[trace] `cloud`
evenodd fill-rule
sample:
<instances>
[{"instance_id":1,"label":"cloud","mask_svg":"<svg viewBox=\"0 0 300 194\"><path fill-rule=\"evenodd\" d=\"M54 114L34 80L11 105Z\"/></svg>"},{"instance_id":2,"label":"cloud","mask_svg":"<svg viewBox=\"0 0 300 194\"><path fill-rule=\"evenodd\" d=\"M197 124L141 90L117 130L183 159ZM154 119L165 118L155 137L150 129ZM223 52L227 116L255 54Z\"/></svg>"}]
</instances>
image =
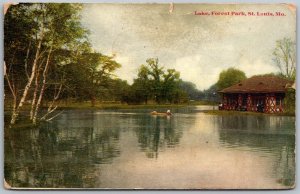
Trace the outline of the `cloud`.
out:
<instances>
[{"instance_id":1,"label":"cloud","mask_svg":"<svg viewBox=\"0 0 300 194\"><path fill-rule=\"evenodd\" d=\"M194 56L188 56L177 59L176 58L175 69L179 71L180 71L180 73L181 77L186 78L183 80L192 82L196 84L197 88L201 89L205 89L209 87L213 84L215 83L218 78L219 72L221 71L221 67L217 67L211 68L210 65L203 63L203 57L202 57L198 55Z\"/></svg>"},{"instance_id":2,"label":"cloud","mask_svg":"<svg viewBox=\"0 0 300 194\"><path fill-rule=\"evenodd\" d=\"M119 63L123 65L123 67L123 68L117 69L115 73L118 77L124 80L127 80L129 84L132 84L133 82L133 77L134 79L137 73L139 67L132 65L132 59L133 58L120 56L116 55L118 56L114 59ZM124 66L126 67L125 69Z\"/></svg>"},{"instance_id":3,"label":"cloud","mask_svg":"<svg viewBox=\"0 0 300 194\"><path fill-rule=\"evenodd\" d=\"M277 73L277 70L274 64L271 64L263 61L259 59L257 60L253 60L251 61L247 59L243 58L239 61L239 65L238 65L235 67L245 72L247 77L250 77L254 75L261 74L273 73Z\"/></svg>"},{"instance_id":4,"label":"cloud","mask_svg":"<svg viewBox=\"0 0 300 194\"><path fill-rule=\"evenodd\" d=\"M183 80L194 82L199 89L206 89L216 82L221 71L231 67L235 67L245 71L247 76L258 74L276 72L277 68L272 63L272 50L274 49L276 40L288 37L295 39L296 19L294 14L287 10L285 5L233 5L203 4L175 4L174 12L169 14L169 4L85 4L82 16L82 24L89 29L91 33L90 39L94 48L101 53L109 55L116 54L116 60L123 65L116 73L121 79L126 79L131 84L139 66L145 63L147 58L158 57L161 64L168 68L174 68L179 71ZM277 10L286 13L286 17L227 17L197 16L190 14L196 10L235 11L264 11Z\"/></svg>"}]
</instances>

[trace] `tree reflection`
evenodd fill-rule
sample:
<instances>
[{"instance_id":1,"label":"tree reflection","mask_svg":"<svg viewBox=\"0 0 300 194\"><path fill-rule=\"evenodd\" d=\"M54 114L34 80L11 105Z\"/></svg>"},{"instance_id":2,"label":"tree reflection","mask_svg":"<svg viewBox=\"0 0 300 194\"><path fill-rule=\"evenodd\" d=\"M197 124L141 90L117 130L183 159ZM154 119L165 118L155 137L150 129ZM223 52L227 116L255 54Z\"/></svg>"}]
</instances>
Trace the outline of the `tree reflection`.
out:
<instances>
[{"instance_id":1,"label":"tree reflection","mask_svg":"<svg viewBox=\"0 0 300 194\"><path fill-rule=\"evenodd\" d=\"M6 130L5 149L5 179L12 187L53 188L62 188L66 187L73 188L83 188L94 187L96 179L97 168L97 164L111 163L113 158L119 156L120 152L118 146L119 130L101 129L94 129L93 127L81 128L65 128L59 131L55 124L47 124L35 129L29 129L21 131L14 129Z\"/></svg>"},{"instance_id":2,"label":"tree reflection","mask_svg":"<svg viewBox=\"0 0 300 194\"><path fill-rule=\"evenodd\" d=\"M167 117L153 116L149 116L138 120L138 126L140 126L136 131L138 138L139 145L141 150L145 152L147 157L152 158L157 158L159 152L166 148L173 147L179 144L180 139L182 136L182 131L180 128L176 128L174 118Z\"/></svg>"},{"instance_id":3,"label":"tree reflection","mask_svg":"<svg viewBox=\"0 0 300 194\"><path fill-rule=\"evenodd\" d=\"M246 149L249 151L258 152L270 158L275 158L272 164L273 174L277 180L277 182L287 186L292 186L295 181L295 128L293 118L285 117L266 117L268 116L260 117L238 116L238 121L236 116L231 117L227 116L216 118L216 122L219 127L219 141L228 148L237 147L241 149Z\"/></svg>"}]
</instances>

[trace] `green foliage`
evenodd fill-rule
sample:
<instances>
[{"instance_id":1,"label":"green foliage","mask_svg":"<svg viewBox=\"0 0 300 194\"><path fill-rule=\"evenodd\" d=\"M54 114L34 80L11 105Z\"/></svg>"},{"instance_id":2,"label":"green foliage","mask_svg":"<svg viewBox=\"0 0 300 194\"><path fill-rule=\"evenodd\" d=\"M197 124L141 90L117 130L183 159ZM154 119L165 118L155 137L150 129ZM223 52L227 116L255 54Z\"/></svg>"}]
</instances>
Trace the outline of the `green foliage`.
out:
<instances>
[{"instance_id":1,"label":"green foliage","mask_svg":"<svg viewBox=\"0 0 300 194\"><path fill-rule=\"evenodd\" d=\"M149 99L151 96L152 92L151 90L152 84L150 80L150 71L148 67L144 65L141 65L138 71L138 78L134 80L134 82L131 87L130 93L125 100L129 102L130 103L143 103L147 104Z\"/></svg>"},{"instance_id":2,"label":"green foliage","mask_svg":"<svg viewBox=\"0 0 300 194\"><path fill-rule=\"evenodd\" d=\"M113 81L114 77L113 72L122 66L113 59L113 57L94 52L88 38L88 30L82 26L80 12L81 14L82 4L74 4L60 3L56 4L30 3L22 3L10 7L5 17L4 33L5 37L4 43L5 47L5 58L7 70L6 72L13 88L9 89L7 80L5 80L5 93L8 98L12 94L12 89L16 92L16 96L19 101L22 96L25 86L28 85L29 76L33 75L34 79L33 84L29 84L29 96L25 99L30 102L33 98L35 92L42 95L44 101L52 101L61 84L63 88L58 99L76 98L78 100L91 100L93 105L95 100L104 94L111 93L108 89ZM43 84L46 84L45 91L40 93ZM37 69L33 71L34 64L37 64ZM49 64L44 72L47 63Z\"/></svg>"},{"instance_id":3,"label":"green foliage","mask_svg":"<svg viewBox=\"0 0 300 194\"><path fill-rule=\"evenodd\" d=\"M24 64L28 61L32 60L33 56L31 54L26 61L27 47L36 43L32 40L32 36L37 29L37 23L33 19L33 14L28 11L30 4L20 4L15 6L10 7L9 10L5 16L4 23L4 60L6 63L7 69L6 73L8 73L11 77L18 85L23 86L24 84L21 80L27 79L24 71L26 70Z\"/></svg>"},{"instance_id":4,"label":"green foliage","mask_svg":"<svg viewBox=\"0 0 300 194\"><path fill-rule=\"evenodd\" d=\"M190 98L193 99L197 98L199 91L198 89L197 91L196 85L194 83L185 81L184 82L181 78L179 81L179 86L181 90L182 90L189 95Z\"/></svg>"},{"instance_id":5,"label":"green foliage","mask_svg":"<svg viewBox=\"0 0 300 194\"><path fill-rule=\"evenodd\" d=\"M76 54L77 46L83 42L87 42L87 30L81 26L80 17L81 4L40 4L22 3L10 7L5 17L5 23L4 28L5 38L4 42L5 48L5 59L9 75L13 80L14 85L22 88L27 82L27 77L31 72L31 68L37 52L37 46L40 41L41 43L40 57L39 55L37 62L41 72L45 63L48 54L52 51L53 53L50 57L50 67L48 77L48 79L61 77L63 74L60 70L60 64L71 62ZM56 79L48 82L51 83L57 82Z\"/></svg>"},{"instance_id":6,"label":"green foliage","mask_svg":"<svg viewBox=\"0 0 300 194\"><path fill-rule=\"evenodd\" d=\"M132 85L130 94L127 100L130 103L143 103L147 104L149 100L152 100L159 104L162 103L180 103L182 98L184 98L186 102L186 95L179 87L179 83L180 73L173 69L168 69L165 71L163 67L159 66L159 60L154 58L150 58L146 60L147 64L145 65L141 65L138 71L138 77L134 81L133 85Z\"/></svg>"},{"instance_id":7,"label":"green foliage","mask_svg":"<svg viewBox=\"0 0 300 194\"><path fill-rule=\"evenodd\" d=\"M126 98L129 94L130 90L130 86L127 82L126 80L116 79L111 79L109 85L109 96L111 100L123 103L125 102Z\"/></svg>"},{"instance_id":8,"label":"green foliage","mask_svg":"<svg viewBox=\"0 0 300 194\"><path fill-rule=\"evenodd\" d=\"M68 87L68 89L65 93L66 97L72 97L77 99L80 101L87 100L91 100L93 104L97 98L101 98L102 95L109 95L109 89L115 85L115 82L111 80L114 75L111 73L121 66L121 65L112 59L112 57L106 56L99 53L83 52L80 56L73 61L73 63L67 64L62 66L62 70L66 75L66 84Z\"/></svg>"},{"instance_id":9,"label":"green foliage","mask_svg":"<svg viewBox=\"0 0 300 194\"><path fill-rule=\"evenodd\" d=\"M228 87L238 83L247 78L244 72L234 68L230 68L226 70L225 70L220 73L218 83L217 81L216 85L219 91L220 90L221 90Z\"/></svg>"},{"instance_id":10,"label":"green foliage","mask_svg":"<svg viewBox=\"0 0 300 194\"><path fill-rule=\"evenodd\" d=\"M218 89L217 84L213 84L213 85L208 88L208 89L201 91L199 95L199 99L203 101L214 102L212 103L220 102L220 95L218 93Z\"/></svg>"},{"instance_id":11,"label":"green foliage","mask_svg":"<svg viewBox=\"0 0 300 194\"><path fill-rule=\"evenodd\" d=\"M295 114L296 106L296 90L292 88L289 88L286 93L285 95L284 102L284 111L287 113Z\"/></svg>"},{"instance_id":12,"label":"green foliage","mask_svg":"<svg viewBox=\"0 0 300 194\"><path fill-rule=\"evenodd\" d=\"M158 104L167 103L184 103L199 96L199 92L194 84L189 82L185 82L180 79L180 73L174 69L166 69L160 64L158 58L150 58L146 60L146 64L141 66L138 71L137 77L131 86L125 81L117 78L113 73L122 66L115 61L113 57L104 55L94 51L88 38L89 32L82 26L80 13L82 8L82 4L53 3L55 4L33 3L22 3L10 7L5 17L4 24L4 58L6 62L7 72L8 77L17 96L17 103L19 102L31 74L33 75L33 80L29 85L28 93L25 103L27 107L33 100L34 94L42 94L42 100L47 103L52 101L62 84L62 89L56 101L72 99L80 102L91 101L93 106L98 101L116 101L124 103L137 104L146 104L150 101ZM9 98L13 93L9 87L7 79L5 82L5 95ZM37 69L33 71L34 64L37 64ZM43 72L48 61L47 71ZM12 101L6 101L12 104ZM42 89L44 85L45 90Z\"/></svg>"}]
</instances>

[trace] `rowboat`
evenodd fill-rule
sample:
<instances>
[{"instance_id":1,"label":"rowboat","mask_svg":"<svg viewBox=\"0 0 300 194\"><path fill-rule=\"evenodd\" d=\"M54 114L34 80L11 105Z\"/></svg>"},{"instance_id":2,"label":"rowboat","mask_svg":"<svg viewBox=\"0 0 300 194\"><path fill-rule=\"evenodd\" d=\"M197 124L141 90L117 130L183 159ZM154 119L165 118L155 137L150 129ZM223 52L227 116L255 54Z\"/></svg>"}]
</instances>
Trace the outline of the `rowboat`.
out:
<instances>
[{"instance_id":1,"label":"rowboat","mask_svg":"<svg viewBox=\"0 0 300 194\"><path fill-rule=\"evenodd\" d=\"M150 113L151 115L164 116L170 116L173 115L169 112L166 113L154 111Z\"/></svg>"}]
</instances>

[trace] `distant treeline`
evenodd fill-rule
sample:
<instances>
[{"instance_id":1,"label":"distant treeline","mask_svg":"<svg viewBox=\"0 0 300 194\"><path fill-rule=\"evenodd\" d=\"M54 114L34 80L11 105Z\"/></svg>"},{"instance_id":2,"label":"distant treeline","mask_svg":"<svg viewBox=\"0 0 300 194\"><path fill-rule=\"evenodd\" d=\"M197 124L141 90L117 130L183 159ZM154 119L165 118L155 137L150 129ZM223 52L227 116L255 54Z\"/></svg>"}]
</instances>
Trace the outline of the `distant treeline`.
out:
<instances>
[{"instance_id":1,"label":"distant treeline","mask_svg":"<svg viewBox=\"0 0 300 194\"><path fill-rule=\"evenodd\" d=\"M169 104L187 103L190 101L204 100L209 101L215 101L218 99L218 95L214 86L207 90L201 91L197 89L195 84L191 82L183 81L180 77L180 73L174 69L169 69L165 70L164 67L159 65L159 60L156 58L150 58L146 60L146 65L141 65L137 73L137 77L131 86L126 81L118 79L112 79L107 83L106 87L102 87L102 90L98 92L98 96L97 99L103 101L118 101L122 103L133 104L144 104L153 103L162 104L171 103Z\"/></svg>"}]
</instances>

